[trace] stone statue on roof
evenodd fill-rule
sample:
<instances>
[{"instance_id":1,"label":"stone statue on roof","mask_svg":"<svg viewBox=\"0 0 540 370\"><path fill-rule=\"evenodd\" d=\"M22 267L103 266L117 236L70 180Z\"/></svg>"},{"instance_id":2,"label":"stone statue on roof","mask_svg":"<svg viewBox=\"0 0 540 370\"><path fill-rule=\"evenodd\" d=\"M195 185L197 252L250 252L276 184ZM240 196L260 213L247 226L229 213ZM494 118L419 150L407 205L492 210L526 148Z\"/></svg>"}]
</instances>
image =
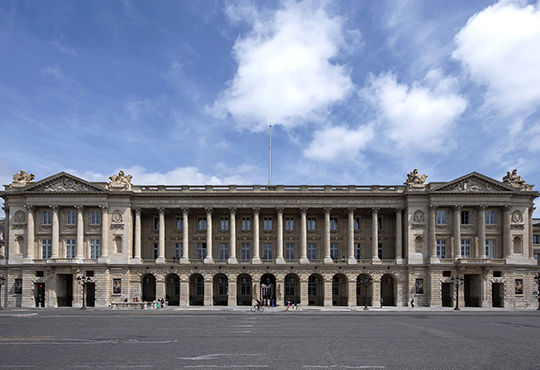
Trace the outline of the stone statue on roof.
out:
<instances>
[{"instance_id":1,"label":"stone statue on roof","mask_svg":"<svg viewBox=\"0 0 540 370\"><path fill-rule=\"evenodd\" d=\"M10 186L11 188L16 187L22 187L27 185L27 183L31 183L34 182L35 176L36 175L27 173L23 170L21 170L20 173L15 173L13 176L13 181L11 185Z\"/></svg>"},{"instance_id":2,"label":"stone statue on roof","mask_svg":"<svg viewBox=\"0 0 540 370\"><path fill-rule=\"evenodd\" d=\"M517 188L524 188L529 186L521 176L517 174L517 169L514 169L512 172L508 171L506 175L503 178L503 182Z\"/></svg>"},{"instance_id":3,"label":"stone statue on roof","mask_svg":"<svg viewBox=\"0 0 540 370\"><path fill-rule=\"evenodd\" d=\"M426 186L425 182L428 175L423 174L419 174L417 169L415 169L407 175L407 179L405 183L409 188L423 188Z\"/></svg>"},{"instance_id":4,"label":"stone statue on roof","mask_svg":"<svg viewBox=\"0 0 540 370\"><path fill-rule=\"evenodd\" d=\"M118 174L119 175L114 175L108 178L112 181L110 182L109 183L109 189L114 190L131 190L131 182L132 176L130 175L125 175L124 171L120 170Z\"/></svg>"}]
</instances>

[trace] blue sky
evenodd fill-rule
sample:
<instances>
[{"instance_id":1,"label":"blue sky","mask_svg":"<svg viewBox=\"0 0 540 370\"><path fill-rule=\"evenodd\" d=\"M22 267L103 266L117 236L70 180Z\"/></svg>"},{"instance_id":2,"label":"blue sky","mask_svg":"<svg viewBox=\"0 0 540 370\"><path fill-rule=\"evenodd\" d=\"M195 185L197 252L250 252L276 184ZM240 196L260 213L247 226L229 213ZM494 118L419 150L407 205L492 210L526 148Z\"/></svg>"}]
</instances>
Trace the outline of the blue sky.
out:
<instances>
[{"instance_id":1,"label":"blue sky","mask_svg":"<svg viewBox=\"0 0 540 370\"><path fill-rule=\"evenodd\" d=\"M536 160L540 150L540 6L537 1L429 1L411 0L377 1L360 0L342 1L1 1L0 5L0 180L6 185L21 168L41 179L63 170L90 181L106 181L121 168L133 175L134 184L266 184L268 180L268 127L272 124L273 184L401 184L415 167L429 176L427 181L448 181L474 171L499 179L514 167L529 184L540 184L540 170Z\"/></svg>"}]
</instances>

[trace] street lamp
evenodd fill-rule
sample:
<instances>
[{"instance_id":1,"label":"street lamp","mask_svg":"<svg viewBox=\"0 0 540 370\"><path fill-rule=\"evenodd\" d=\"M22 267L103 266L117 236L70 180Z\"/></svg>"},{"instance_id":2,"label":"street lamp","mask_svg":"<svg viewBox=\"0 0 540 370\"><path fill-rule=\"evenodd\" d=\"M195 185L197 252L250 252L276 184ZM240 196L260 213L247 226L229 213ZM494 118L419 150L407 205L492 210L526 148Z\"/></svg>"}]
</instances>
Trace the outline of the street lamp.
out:
<instances>
[{"instance_id":1,"label":"street lamp","mask_svg":"<svg viewBox=\"0 0 540 370\"><path fill-rule=\"evenodd\" d=\"M369 277L365 276L367 277L362 277L359 279L359 283L364 286L365 294L364 298L365 304L364 310L369 310L369 308L367 306L367 290L368 286L372 284L373 280L372 277Z\"/></svg>"},{"instance_id":2,"label":"street lamp","mask_svg":"<svg viewBox=\"0 0 540 370\"><path fill-rule=\"evenodd\" d=\"M91 277L88 277L84 275L82 276L77 276L77 279L76 279L79 284L81 284L83 290L82 305L81 310L85 310L86 308L86 301L85 297L86 289L87 284L92 283L92 281Z\"/></svg>"},{"instance_id":3,"label":"street lamp","mask_svg":"<svg viewBox=\"0 0 540 370\"><path fill-rule=\"evenodd\" d=\"M5 283L5 278L4 276L0 276L0 310L4 309L2 308L1 295L1 291L3 287L3 286Z\"/></svg>"},{"instance_id":4,"label":"street lamp","mask_svg":"<svg viewBox=\"0 0 540 370\"><path fill-rule=\"evenodd\" d=\"M534 279L538 286L537 292L537 295L539 306L537 309L538 310L540 310L540 294L539 296L540 290L540 276L538 273L534 278Z\"/></svg>"},{"instance_id":5,"label":"street lamp","mask_svg":"<svg viewBox=\"0 0 540 370\"><path fill-rule=\"evenodd\" d=\"M451 282L454 284L456 291L456 304L454 310L460 310L459 305L459 286L464 284L464 279L463 277L455 276L457 277L452 276L451 278Z\"/></svg>"}]
</instances>

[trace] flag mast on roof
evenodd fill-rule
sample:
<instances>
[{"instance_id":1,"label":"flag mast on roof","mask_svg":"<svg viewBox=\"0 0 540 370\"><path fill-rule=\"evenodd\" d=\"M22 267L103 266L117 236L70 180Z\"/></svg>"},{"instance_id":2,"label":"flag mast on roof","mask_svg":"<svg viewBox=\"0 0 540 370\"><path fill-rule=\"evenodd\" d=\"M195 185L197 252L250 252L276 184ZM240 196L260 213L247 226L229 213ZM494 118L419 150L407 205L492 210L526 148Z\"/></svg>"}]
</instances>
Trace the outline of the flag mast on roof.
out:
<instances>
[{"instance_id":1,"label":"flag mast on roof","mask_svg":"<svg viewBox=\"0 0 540 370\"><path fill-rule=\"evenodd\" d=\"M272 170L271 163L272 152L271 139L271 128L272 126L270 124L269 129L269 176L268 185L272 185L271 178L271 168Z\"/></svg>"}]
</instances>

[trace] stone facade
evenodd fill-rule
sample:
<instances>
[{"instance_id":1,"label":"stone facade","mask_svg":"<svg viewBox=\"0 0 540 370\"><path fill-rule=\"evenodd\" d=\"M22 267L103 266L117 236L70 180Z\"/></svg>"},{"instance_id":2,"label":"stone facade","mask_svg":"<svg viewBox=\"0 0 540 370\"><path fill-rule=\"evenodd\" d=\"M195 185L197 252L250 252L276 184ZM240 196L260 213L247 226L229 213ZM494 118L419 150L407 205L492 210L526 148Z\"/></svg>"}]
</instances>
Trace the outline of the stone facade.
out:
<instances>
[{"instance_id":1,"label":"stone facade","mask_svg":"<svg viewBox=\"0 0 540 370\"><path fill-rule=\"evenodd\" d=\"M85 274L93 281L86 286L86 304L104 307L116 302L151 301L164 298L172 305L252 305L255 299L266 298L280 306L287 299L300 300L303 305L350 306L379 305L381 297L384 305L407 306L413 297L418 305L437 307L455 305L456 290L451 277L463 277L463 284L458 287L460 306L537 308L534 277L538 267L535 257L540 225L533 226L533 201L539 194L514 171L498 181L475 172L448 182L426 183L426 176L415 170L409 174L403 186L286 186L278 185L258 186L138 186L131 183L131 177L121 172L105 182L89 182L63 172L34 183L34 176L23 171L1 192L6 216L6 246L0 260L0 275L7 277L1 300L9 306L35 307L40 304L49 307L82 305L82 288L76 278Z\"/></svg>"}]
</instances>

